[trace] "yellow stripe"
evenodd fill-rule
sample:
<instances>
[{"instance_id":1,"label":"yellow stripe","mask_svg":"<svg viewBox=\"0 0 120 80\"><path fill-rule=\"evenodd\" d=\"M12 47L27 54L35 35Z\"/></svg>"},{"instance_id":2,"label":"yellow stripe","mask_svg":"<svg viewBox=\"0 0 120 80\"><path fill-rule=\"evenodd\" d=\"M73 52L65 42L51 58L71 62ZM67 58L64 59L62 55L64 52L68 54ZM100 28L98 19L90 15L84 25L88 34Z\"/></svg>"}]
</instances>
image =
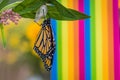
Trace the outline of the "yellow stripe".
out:
<instances>
[{"instance_id":1,"label":"yellow stripe","mask_svg":"<svg viewBox=\"0 0 120 80\"><path fill-rule=\"evenodd\" d=\"M102 21L101 23L102 19L101 21L102 14L101 13L102 4L101 0L95 0L95 11L96 15L95 13L96 23L96 76L97 80L102 80Z\"/></svg>"},{"instance_id":2,"label":"yellow stripe","mask_svg":"<svg viewBox=\"0 0 120 80\"><path fill-rule=\"evenodd\" d=\"M62 22L62 66L63 64L62 68L63 66L62 70L63 68L62 73L62 78L63 76L62 80L68 80L68 26L67 22Z\"/></svg>"},{"instance_id":3,"label":"yellow stripe","mask_svg":"<svg viewBox=\"0 0 120 80\"><path fill-rule=\"evenodd\" d=\"M68 56L68 62L69 60L68 65L68 80L74 80L74 26L72 25L74 25L73 21L70 22L69 20L68 27L68 40L69 38L68 43L68 51L69 55ZM73 8L73 0L68 0L69 4L68 5L69 8Z\"/></svg>"},{"instance_id":4,"label":"yellow stripe","mask_svg":"<svg viewBox=\"0 0 120 80\"><path fill-rule=\"evenodd\" d=\"M102 60L103 64L102 62L103 71L102 69L103 72L102 77L103 75L103 79L101 80L109 80L109 78L108 75L109 77L108 73L109 75L108 70L109 70L108 63L108 55L109 57L108 52L108 22L107 24L108 20L108 15L107 17L108 13L107 8L108 5L107 0L102 0L102 36L103 34L102 39L102 45L103 43L102 48L103 49L102 56Z\"/></svg>"},{"instance_id":5,"label":"yellow stripe","mask_svg":"<svg viewBox=\"0 0 120 80\"><path fill-rule=\"evenodd\" d=\"M68 22L67 21L63 21L62 24L62 80L68 80ZM62 4L65 6L67 6L67 0L62 0Z\"/></svg>"}]
</instances>

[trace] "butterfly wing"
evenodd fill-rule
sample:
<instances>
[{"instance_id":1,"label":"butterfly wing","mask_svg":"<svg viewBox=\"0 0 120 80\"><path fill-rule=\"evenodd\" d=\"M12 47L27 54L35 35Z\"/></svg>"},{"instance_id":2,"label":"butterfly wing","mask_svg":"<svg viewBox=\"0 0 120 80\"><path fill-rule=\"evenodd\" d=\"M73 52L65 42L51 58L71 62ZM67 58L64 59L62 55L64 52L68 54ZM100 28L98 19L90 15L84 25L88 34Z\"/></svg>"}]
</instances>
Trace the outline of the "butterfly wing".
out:
<instances>
[{"instance_id":1,"label":"butterfly wing","mask_svg":"<svg viewBox=\"0 0 120 80\"><path fill-rule=\"evenodd\" d=\"M34 49L42 59L44 63L45 68L49 71L51 68L53 56L55 49L55 43L53 39L52 28L51 30L51 25L44 21L42 27L41 32L40 30L39 35L35 43L34 48Z\"/></svg>"}]
</instances>

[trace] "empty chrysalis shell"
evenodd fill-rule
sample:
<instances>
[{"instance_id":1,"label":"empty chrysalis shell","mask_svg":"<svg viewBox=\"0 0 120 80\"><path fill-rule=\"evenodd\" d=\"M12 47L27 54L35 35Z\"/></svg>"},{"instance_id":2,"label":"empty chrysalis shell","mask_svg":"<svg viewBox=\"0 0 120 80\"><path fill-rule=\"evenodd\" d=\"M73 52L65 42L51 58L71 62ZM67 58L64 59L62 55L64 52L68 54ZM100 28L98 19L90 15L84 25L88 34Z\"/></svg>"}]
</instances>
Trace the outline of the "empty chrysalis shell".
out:
<instances>
[{"instance_id":1,"label":"empty chrysalis shell","mask_svg":"<svg viewBox=\"0 0 120 80\"><path fill-rule=\"evenodd\" d=\"M38 10L36 13L35 20L33 21L38 22L42 17L46 17L47 13L48 9L47 11L47 6L46 5L42 5Z\"/></svg>"}]
</instances>

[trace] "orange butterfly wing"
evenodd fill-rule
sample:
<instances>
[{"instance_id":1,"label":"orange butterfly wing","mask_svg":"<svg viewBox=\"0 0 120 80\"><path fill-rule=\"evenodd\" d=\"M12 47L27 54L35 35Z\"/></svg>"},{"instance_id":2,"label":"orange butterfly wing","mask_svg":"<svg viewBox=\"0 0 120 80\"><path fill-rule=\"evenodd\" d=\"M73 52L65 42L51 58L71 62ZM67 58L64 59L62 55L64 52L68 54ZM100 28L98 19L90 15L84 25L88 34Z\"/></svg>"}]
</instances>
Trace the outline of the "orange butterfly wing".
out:
<instances>
[{"instance_id":1,"label":"orange butterfly wing","mask_svg":"<svg viewBox=\"0 0 120 80\"><path fill-rule=\"evenodd\" d=\"M34 47L35 52L36 51L37 54L38 52L38 56L39 54L42 59L44 63L45 68L49 71L51 68L53 57L53 56L55 49L55 43L53 39L53 36L51 26L49 20L45 20L42 25L42 28L40 32L39 31L39 35L36 41Z\"/></svg>"}]
</instances>

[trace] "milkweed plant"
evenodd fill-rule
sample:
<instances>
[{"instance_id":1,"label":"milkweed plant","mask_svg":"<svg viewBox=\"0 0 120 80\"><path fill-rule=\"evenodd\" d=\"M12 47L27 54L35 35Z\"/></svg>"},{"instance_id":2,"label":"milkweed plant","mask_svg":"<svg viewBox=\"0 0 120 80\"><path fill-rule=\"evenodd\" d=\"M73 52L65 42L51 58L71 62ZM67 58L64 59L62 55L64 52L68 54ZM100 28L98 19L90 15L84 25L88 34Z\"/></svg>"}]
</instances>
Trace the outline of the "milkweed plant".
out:
<instances>
[{"instance_id":1,"label":"milkweed plant","mask_svg":"<svg viewBox=\"0 0 120 80\"><path fill-rule=\"evenodd\" d=\"M28 18L33 19L33 21L37 22L43 18L51 18L57 20L71 21L75 20L79 20L88 18L91 17L83 13L77 11L73 9L70 9L65 7L57 1L55 0L29 0L17 1L13 3L9 4L10 3L9 0L2 0L2 2L0 4L0 26L2 38L3 44L5 48L6 44L6 40L4 34L4 25L9 25L11 21L12 22L16 24L16 25L18 24L20 19L23 18Z\"/></svg>"}]
</instances>

